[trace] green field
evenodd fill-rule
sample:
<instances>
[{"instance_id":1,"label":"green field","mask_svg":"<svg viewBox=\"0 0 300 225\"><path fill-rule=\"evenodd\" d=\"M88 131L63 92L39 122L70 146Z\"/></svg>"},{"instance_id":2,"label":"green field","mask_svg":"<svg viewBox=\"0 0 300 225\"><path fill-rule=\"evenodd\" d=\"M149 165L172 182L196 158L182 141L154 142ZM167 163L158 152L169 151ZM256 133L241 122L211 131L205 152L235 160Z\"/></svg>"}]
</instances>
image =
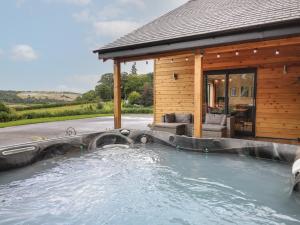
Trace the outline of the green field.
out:
<instances>
[{"instance_id":1,"label":"green field","mask_svg":"<svg viewBox=\"0 0 300 225\"><path fill-rule=\"evenodd\" d=\"M90 115L82 115L70 116L60 117L42 118L32 119L28 119L13 121L8 122L0 123L0 128L10 127L24 125L41 123L52 122L61 121L74 120L90 118L101 117L107 116L111 116L113 114L94 114Z\"/></svg>"},{"instance_id":2,"label":"green field","mask_svg":"<svg viewBox=\"0 0 300 225\"><path fill-rule=\"evenodd\" d=\"M104 116L113 115L113 102L105 102L100 106L96 103L89 103L67 104L59 106L55 105L45 105L29 104L25 105L20 104L10 105L9 106L12 110L8 117L4 117L4 121L2 116L2 122L0 122L0 128L30 124L50 122L59 121L72 120ZM146 114L152 113L152 107L134 106L126 106L122 107L122 114ZM28 108L34 108L32 109L26 109Z\"/></svg>"},{"instance_id":3,"label":"green field","mask_svg":"<svg viewBox=\"0 0 300 225\"><path fill-rule=\"evenodd\" d=\"M44 108L28 110L24 110L16 112L18 115L22 115L32 113L45 113L43 112L56 113L63 112L67 110L71 111L72 110L77 110L92 109L89 107L93 107L91 108L96 109L96 103L92 103L88 104L82 104L76 105L64 106L49 108ZM107 105L106 107L108 107Z\"/></svg>"}]
</instances>

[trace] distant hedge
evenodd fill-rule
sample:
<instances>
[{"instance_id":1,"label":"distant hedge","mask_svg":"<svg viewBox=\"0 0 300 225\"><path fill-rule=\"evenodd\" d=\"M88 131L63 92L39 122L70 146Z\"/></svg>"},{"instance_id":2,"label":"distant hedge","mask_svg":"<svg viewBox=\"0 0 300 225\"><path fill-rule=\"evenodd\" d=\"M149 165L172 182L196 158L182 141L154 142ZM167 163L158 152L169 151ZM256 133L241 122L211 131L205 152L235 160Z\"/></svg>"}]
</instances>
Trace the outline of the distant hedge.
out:
<instances>
[{"instance_id":1,"label":"distant hedge","mask_svg":"<svg viewBox=\"0 0 300 225\"><path fill-rule=\"evenodd\" d=\"M13 112L10 108L1 102L0 103L0 122L5 122L17 119L16 115Z\"/></svg>"},{"instance_id":2,"label":"distant hedge","mask_svg":"<svg viewBox=\"0 0 300 225\"><path fill-rule=\"evenodd\" d=\"M67 106L80 105L83 103L81 102L70 102L68 103L55 103L41 104L31 105L25 106L27 105L23 106L17 106L13 108L17 111L33 110L38 109L50 108L61 107Z\"/></svg>"},{"instance_id":3,"label":"distant hedge","mask_svg":"<svg viewBox=\"0 0 300 225\"><path fill-rule=\"evenodd\" d=\"M40 118L59 117L69 116L82 115L103 114L112 114L114 110L109 107L107 107L102 109L89 108L74 110L66 110L58 112L32 112L26 113L19 115L15 113L12 113L0 112L0 122L6 122L19 120L24 119L33 119ZM153 109L150 107L134 107L130 108L122 108L122 113L127 114L149 114L153 113Z\"/></svg>"}]
</instances>

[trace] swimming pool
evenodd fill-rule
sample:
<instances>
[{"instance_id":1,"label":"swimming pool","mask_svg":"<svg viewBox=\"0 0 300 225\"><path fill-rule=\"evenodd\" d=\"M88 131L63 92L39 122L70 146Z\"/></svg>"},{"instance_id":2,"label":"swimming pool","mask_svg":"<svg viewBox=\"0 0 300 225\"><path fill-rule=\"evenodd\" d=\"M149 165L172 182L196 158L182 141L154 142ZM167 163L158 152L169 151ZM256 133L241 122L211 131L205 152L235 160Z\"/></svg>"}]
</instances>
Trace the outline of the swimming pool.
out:
<instances>
[{"instance_id":1,"label":"swimming pool","mask_svg":"<svg viewBox=\"0 0 300 225\"><path fill-rule=\"evenodd\" d=\"M0 173L0 224L121 224L125 225L144 224L295 224L300 223L300 206L297 202L298 198L291 197L291 164L276 162L250 157L242 152L238 154L226 154L234 150L228 148L225 154L213 153L213 148L206 143L204 150L211 153L203 153L183 150L184 143L176 148L159 141L149 141L149 138L139 134L134 137L148 139L149 143L145 144L124 145L126 139L117 141L122 145L106 145L108 140L114 136L105 135L106 141L102 139L90 145L99 149L72 152L56 157L43 160L24 168Z\"/></svg>"}]
</instances>

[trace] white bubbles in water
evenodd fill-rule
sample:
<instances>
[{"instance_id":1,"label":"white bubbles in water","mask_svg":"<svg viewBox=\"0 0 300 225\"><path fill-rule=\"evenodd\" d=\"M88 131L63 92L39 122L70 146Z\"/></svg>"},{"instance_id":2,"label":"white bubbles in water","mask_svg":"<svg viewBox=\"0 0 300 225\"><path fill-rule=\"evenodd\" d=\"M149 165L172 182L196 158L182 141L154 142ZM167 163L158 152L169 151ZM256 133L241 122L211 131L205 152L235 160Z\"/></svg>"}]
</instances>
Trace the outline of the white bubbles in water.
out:
<instances>
[{"instance_id":1,"label":"white bubbles in water","mask_svg":"<svg viewBox=\"0 0 300 225\"><path fill-rule=\"evenodd\" d=\"M146 144L148 140L147 137L145 137L145 136L141 138L141 143Z\"/></svg>"}]
</instances>

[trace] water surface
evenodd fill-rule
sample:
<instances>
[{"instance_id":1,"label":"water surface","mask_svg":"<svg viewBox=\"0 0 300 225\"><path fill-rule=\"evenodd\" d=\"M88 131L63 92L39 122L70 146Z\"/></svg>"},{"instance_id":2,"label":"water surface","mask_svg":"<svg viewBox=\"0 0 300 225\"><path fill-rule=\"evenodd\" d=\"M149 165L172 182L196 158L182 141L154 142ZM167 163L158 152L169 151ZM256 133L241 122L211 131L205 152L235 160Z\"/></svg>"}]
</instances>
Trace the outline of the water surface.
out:
<instances>
[{"instance_id":1,"label":"water surface","mask_svg":"<svg viewBox=\"0 0 300 225\"><path fill-rule=\"evenodd\" d=\"M149 145L134 149L123 149L119 148L100 150L78 156L67 156L40 162L28 167L0 174L0 224L8 225L13 224L35 225L48 224L92 225L97 224L124 225L159 225L178 224L182 225L201 224L300 224L300 206L293 198L289 197L291 169L289 165L239 156L216 154L201 154L193 152L185 152L158 145Z\"/></svg>"}]
</instances>

